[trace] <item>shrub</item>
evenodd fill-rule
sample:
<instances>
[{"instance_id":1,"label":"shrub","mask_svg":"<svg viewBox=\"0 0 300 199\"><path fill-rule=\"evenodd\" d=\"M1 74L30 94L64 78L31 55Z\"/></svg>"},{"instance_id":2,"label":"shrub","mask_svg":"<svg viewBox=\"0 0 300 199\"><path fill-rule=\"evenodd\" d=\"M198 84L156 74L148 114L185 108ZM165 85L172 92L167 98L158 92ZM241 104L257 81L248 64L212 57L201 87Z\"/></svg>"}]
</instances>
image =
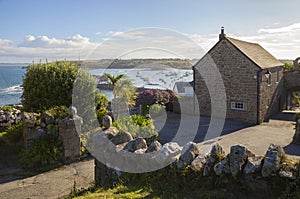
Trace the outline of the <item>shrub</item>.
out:
<instances>
[{"instance_id":1,"label":"shrub","mask_svg":"<svg viewBox=\"0 0 300 199\"><path fill-rule=\"evenodd\" d=\"M158 104L154 104L150 106L149 109L149 114L152 116L158 116L162 114L163 114L164 109L165 111L165 106L163 105Z\"/></svg>"},{"instance_id":2,"label":"shrub","mask_svg":"<svg viewBox=\"0 0 300 199\"><path fill-rule=\"evenodd\" d=\"M151 119L146 118L143 116L137 115L133 115L131 116L127 116L119 117L113 122L113 126L114 126L121 131L126 131L130 133L134 138L139 137L148 138L153 137L157 137L158 135L159 134L155 131L155 127Z\"/></svg>"},{"instance_id":3,"label":"shrub","mask_svg":"<svg viewBox=\"0 0 300 199\"><path fill-rule=\"evenodd\" d=\"M172 102L178 97L174 91L170 90L163 90L151 89L147 89L142 91L138 94L138 95L136 99L136 104L137 106L142 105L144 115L149 113L149 109L151 105L156 104L165 105Z\"/></svg>"},{"instance_id":4,"label":"shrub","mask_svg":"<svg viewBox=\"0 0 300 199\"><path fill-rule=\"evenodd\" d=\"M69 107L72 103L72 99L73 87L79 71L81 71L77 65L68 61L60 61L58 62L54 62L42 64L41 62L37 64L33 64L27 68L27 72L24 78L23 83L23 87L24 91L22 97L22 103L24 106L24 110L28 112L41 112L52 107L57 106L64 106ZM94 79L90 78L81 78L82 84L86 83L89 84L91 83L95 84ZM83 71L83 73L88 73L87 71ZM84 77L86 77L90 74L88 74Z\"/></svg>"},{"instance_id":5,"label":"shrub","mask_svg":"<svg viewBox=\"0 0 300 199\"><path fill-rule=\"evenodd\" d=\"M68 117L69 113L68 107L64 106L56 106L54 107L53 107L45 111L45 112L53 117L53 118L58 119L63 119L67 117Z\"/></svg>"},{"instance_id":6,"label":"shrub","mask_svg":"<svg viewBox=\"0 0 300 199\"><path fill-rule=\"evenodd\" d=\"M12 125L7 128L5 132L6 132L5 137L6 140L11 143L15 143L20 141L22 137L22 122L18 122L20 123L14 124Z\"/></svg>"}]
</instances>

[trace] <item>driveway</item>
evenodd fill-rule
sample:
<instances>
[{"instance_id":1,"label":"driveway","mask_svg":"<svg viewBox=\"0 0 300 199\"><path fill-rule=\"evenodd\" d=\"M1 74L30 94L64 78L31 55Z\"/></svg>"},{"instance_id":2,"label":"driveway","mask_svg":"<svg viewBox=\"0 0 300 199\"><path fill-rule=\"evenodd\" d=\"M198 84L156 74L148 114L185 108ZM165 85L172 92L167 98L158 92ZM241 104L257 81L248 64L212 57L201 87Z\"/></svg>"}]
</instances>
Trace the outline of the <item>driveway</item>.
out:
<instances>
[{"instance_id":1,"label":"driveway","mask_svg":"<svg viewBox=\"0 0 300 199\"><path fill-rule=\"evenodd\" d=\"M281 145L290 157L298 159L300 158L300 146L291 143L295 132L295 126L293 120L294 113L290 112L282 112L272 117L268 122L253 126L250 126L244 123L230 120L226 120L221 132L215 132L213 131L207 132L210 122L210 118L206 117L197 118L197 117L190 115L182 115L174 113L168 113L167 119L161 118L154 118L154 123L159 126L165 124L165 126L160 130L159 139L164 143L170 141L176 141L182 145L183 145L189 141L201 142L202 150L203 153L209 152L213 143L218 142L228 154L230 147L234 145L240 144L245 146L258 156L264 154L271 143ZM197 130L195 131L195 126L197 126ZM210 138L207 134L211 134ZM198 121L199 125L196 125Z\"/></svg>"}]
</instances>

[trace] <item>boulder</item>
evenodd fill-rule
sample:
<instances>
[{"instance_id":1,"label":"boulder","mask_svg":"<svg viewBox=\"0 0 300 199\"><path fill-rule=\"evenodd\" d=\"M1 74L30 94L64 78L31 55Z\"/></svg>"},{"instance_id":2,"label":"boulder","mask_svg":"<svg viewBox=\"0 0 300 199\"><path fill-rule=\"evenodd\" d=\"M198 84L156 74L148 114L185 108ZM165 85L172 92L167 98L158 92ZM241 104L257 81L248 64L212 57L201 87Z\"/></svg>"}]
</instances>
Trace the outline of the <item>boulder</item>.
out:
<instances>
[{"instance_id":1,"label":"boulder","mask_svg":"<svg viewBox=\"0 0 300 199\"><path fill-rule=\"evenodd\" d=\"M154 140L149 146L145 152L145 153L149 153L153 152L158 151L160 150L162 146L161 143L156 140Z\"/></svg>"},{"instance_id":2,"label":"boulder","mask_svg":"<svg viewBox=\"0 0 300 199\"><path fill-rule=\"evenodd\" d=\"M179 146L178 143L174 142L170 142L165 144L164 144L158 152L157 150L156 156L156 160L157 160L159 164L164 164L165 162L169 162L171 163L175 161L180 155L181 153L182 147Z\"/></svg>"},{"instance_id":3,"label":"boulder","mask_svg":"<svg viewBox=\"0 0 300 199\"><path fill-rule=\"evenodd\" d=\"M102 129L104 135L110 140L111 140L116 136L118 135L119 131L118 129L114 127L109 127L111 128L106 128Z\"/></svg>"},{"instance_id":4,"label":"boulder","mask_svg":"<svg viewBox=\"0 0 300 199\"><path fill-rule=\"evenodd\" d=\"M177 168L180 169L181 169L186 166L191 164L191 163L199 153L200 152L198 147L196 143L192 142L189 142L184 146L180 157L178 162L177 163Z\"/></svg>"},{"instance_id":5,"label":"boulder","mask_svg":"<svg viewBox=\"0 0 300 199\"><path fill-rule=\"evenodd\" d=\"M118 133L113 137L112 136L111 142L115 144L116 145L117 145L128 142L132 140L133 140L133 138L131 134L127 132L122 131Z\"/></svg>"},{"instance_id":6,"label":"boulder","mask_svg":"<svg viewBox=\"0 0 300 199\"><path fill-rule=\"evenodd\" d=\"M105 129L107 129L111 127L112 125L112 120L111 116L107 115L105 115L102 120L102 124Z\"/></svg>"},{"instance_id":7,"label":"boulder","mask_svg":"<svg viewBox=\"0 0 300 199\"><path fill-rule=\"evenodd\" d=\"M230 171L229 160L226 158L223 159L214 166L214 170L215 174L219 176L220 175L224 173L226 174L230 173Z\"/></svg>"},{"instance_id":8,"label":"boulder","mask_svg":"<svg viewBox=\"0 0 300 199\"><path fill-rule=\"evenodd\" d=\"M207 158L203 155L199 155L192 161L191 166L192 170L197 171L198 171L202 172Z\"/></svg>"},{"instance_id":9,"label":"boulder","mask_svg":"<svg viewBox=\"0 0 300 199\"><path fill-rule=\"evenodd\" d=\"M239 172L240 173L242 170L242 168L246 163L248 157L252 157L255 155L249 151L245 146L239 145L234 145L236 146L232 146L230 152L229 157L230 171L233 177L236 178Z\"/></svg>"},{"instance_id":10,"label":"boulder","mask_svg":"<svg viewBox=\"0 0 300 199\"><path fill-rule=\"evenodd\" d=\"M222 147L217 143L212 147L212 148L208 158L206 162L205 163L203 170L203 176L209 176L211 173L213 169L213 168L217 162L225 156L225 153Z\"/></svg>"},{"instance_id":11,"label":"boulder","mask_svg":"<svg viewBox=\"0 0 300 199\"><path fill-rule=\"evenodd\" d=\"M243 171L244 171L245 174L253 174L259 172L261 168L262 164L263 157L259 156L254 156L256 157L248 157L247 162L245 166Z\"/></svg>"},{"instance_id":12,"label":"boulder","mask_svg":"<svg viewBox=\"0 0 300 199\"><path fill-rule=\"evenodd\" d=\"M285 155L283 148L279 145L271 144L268 149L265 156L264 161L261 172L263 177L268 177L273 173L279 168L282 157Z\"/></svg>"},{"instance_id":13,"label":"boulder","mask_svg":"<svg viewBox=\"0 0 300 199\"><path fill-rule=\"evenodd\" d=\"M147 149L147 145L145 139L144 139L140 137L135 139L134 139L128 142L124 148L123 149L123 150L131 152L134 152L139 149Z\"/></svg>"}]
</instances>

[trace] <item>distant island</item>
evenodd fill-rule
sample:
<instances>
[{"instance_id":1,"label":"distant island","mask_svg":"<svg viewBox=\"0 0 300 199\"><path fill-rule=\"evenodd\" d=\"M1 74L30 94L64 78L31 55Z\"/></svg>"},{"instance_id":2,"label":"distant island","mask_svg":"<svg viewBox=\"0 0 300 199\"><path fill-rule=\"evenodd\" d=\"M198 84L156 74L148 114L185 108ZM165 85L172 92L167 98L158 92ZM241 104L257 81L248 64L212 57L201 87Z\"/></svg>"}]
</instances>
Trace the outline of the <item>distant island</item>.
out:
<instances>
[{"instance_id":1,"label":"distant island","mask_svg":"<svg viewBox=\"0 0 300 199\"><path fill-rule=\"evenodd\" d=\"M192 69L192 66L200 59L189 59L169 58L166 58L162 59L111 59L89 60L68 60L74 63L78 64L78 66L83 67L89 69L105 68L124 69L139 68L158 69L170 68L183 69ZM32 63L0 63L0 66L17 66L26 67L30 65ZM285 59L281 59L283 60L278 60L284 63L287 62L292 64L293 60Z\"/></svg>"},{"instance_id":2,"label":"distant island","mask_svg":"<svg viewBox=\"0 0 300 199\"><path fill-rule=\"evenodd\" d=\"M192 69L192 66L199 60L197 59L103 59L99 60L91 60L71 61L77 63L79 66L84 67L89 69L104 68L123 68L127 69L136 68L141 68L162 69L166 68L187 69Z\"/></svg>"}]
</instances>

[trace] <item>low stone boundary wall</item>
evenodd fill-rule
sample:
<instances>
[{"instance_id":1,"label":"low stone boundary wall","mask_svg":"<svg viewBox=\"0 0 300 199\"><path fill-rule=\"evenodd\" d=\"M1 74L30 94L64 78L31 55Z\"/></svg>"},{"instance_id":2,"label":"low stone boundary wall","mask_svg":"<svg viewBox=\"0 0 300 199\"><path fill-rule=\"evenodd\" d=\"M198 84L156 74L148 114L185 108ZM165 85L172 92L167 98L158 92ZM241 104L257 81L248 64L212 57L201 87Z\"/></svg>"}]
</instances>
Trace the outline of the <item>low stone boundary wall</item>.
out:
<instances>
[{"instance_id":1,"label":"low stone boundary wall","mask_svg":"<svg viewBox=\"0 0 300 199\"><path fill-rule=\"evenodd\" d=\"M112 127L100 130L94 136L104 136L110 140L116 146L116 150L120 153L126 151L135 154L143 155L143 153L149 153L159 161L162 158L170 157L174 160L172 164L175 167L180 170L185 168L188 166L193 170L204 176L220 176L224 174L230 175L237 180L247 177L254 179L262 179L278 175L280 177L295 180L299 174L299 170L294 162L288 159L282 147L275 144L271 144L264 155L259 156L254 154L244 146L240 145L231 146L229 154L225 154L223 148L217 143L212 146L210 153L204 155L201 151L201 148L199 144L191 142L182 147L174 142L167 143L162 145L156 140L149 143L143 138L132 139L129 133L116 131L117 130ZM122 174L121 170L110 168L110 162L101 162L95 159L95 181L98 186L104 185L105 182L111 182L117 180ZM249 183L250 189L253 184ZM108 156L111 154L106 154L103 156ZM136 162L136 164L140 164L140 162ZM164 155L167 157L162 157Z\"/></svg>"},{"instance_id":2,"label":"low stone boundary wall","mask_svg":"<svg viewBox=\"0 0 300 199\"><path fill-rule=\"evenodd\" d=\"M69 116L61 120L60 119L56 119L52 116L44 112L41 117L38 114L25 112L23 115L23 138L24 148L30 147L33 140L37 139L45 133L46 133L48 125L58 125L58 129L59 137L63 142L64 154L64 162L71 162L79 159L81 151L80 134L82 122L82 118L79 117L75 108L70 106L69 112Z\"/></svg>"}]
</instances>

